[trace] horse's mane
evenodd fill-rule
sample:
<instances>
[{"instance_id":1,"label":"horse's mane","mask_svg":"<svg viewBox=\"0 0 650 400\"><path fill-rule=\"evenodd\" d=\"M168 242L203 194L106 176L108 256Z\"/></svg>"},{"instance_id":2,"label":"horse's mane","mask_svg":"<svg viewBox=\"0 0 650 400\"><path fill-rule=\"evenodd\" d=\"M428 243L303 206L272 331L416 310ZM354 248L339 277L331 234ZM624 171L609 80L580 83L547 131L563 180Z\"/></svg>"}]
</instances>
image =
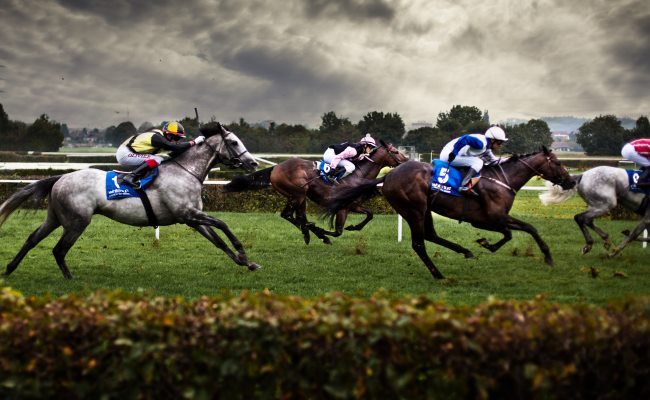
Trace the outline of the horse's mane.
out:
<instances>
[{"instance_id":1,"label":"horse's mane","mask_svg":"<svg viewBox=\"0 0 650 400\"><path fill-rule=\"evenodd\" d=\"M535 151L537 152L533 152L524 154L514 154L504 161L502 164L506 164L518 161L520 159L535 155L541 152L542 151Z\"/></svg>"}]
</instances>

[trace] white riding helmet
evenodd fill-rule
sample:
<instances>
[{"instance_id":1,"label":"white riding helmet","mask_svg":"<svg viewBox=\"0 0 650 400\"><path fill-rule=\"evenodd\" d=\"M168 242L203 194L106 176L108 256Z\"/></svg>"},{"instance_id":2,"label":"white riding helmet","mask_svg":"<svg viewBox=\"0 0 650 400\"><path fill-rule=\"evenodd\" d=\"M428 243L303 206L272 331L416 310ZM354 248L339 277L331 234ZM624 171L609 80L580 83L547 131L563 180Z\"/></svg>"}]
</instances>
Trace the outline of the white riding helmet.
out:
<instances>
[{"instance_id":1,"label":"white riding helmet","mask_svg":"<svg viewBox=\"0 0 650 400\"><path fill-rule=\"evenodd\" d=\"M488 138L505 142L506 141L508 140L505 133L503 129L497 126L492 126L485 132L485 136Z\"/></svg>"},{"instance_id":2,"label":"white riding helmet","mask_svg":"<svg viewBox=\"0 0 650 400\"><path fill-rule=\"evenodd\" d=\"M370 133L367 133L365 137L364 137L358 142L360 143L369 145L373 147L376 147L376 143L374 139L371 137Z\"/></svg>"}]
</instances>

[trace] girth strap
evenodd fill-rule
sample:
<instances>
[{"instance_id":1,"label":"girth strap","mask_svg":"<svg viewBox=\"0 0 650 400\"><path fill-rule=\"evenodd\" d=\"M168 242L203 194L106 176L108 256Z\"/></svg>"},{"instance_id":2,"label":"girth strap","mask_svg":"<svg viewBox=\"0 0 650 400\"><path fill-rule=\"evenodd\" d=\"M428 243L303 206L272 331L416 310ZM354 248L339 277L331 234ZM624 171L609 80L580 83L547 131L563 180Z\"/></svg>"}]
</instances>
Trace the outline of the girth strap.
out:
<instances>
[{"instance_id":1,"label":"girth strap","mask_svg":"<svg viewBox=\"0 0 650 400\"><path fill-rule=\"evenodd\" d=\"M134 189L139 195L145 209L146 214L150 225L158 229L158 221L147 195L145 191L140 188Z\"/></svg>"}]
</instances>

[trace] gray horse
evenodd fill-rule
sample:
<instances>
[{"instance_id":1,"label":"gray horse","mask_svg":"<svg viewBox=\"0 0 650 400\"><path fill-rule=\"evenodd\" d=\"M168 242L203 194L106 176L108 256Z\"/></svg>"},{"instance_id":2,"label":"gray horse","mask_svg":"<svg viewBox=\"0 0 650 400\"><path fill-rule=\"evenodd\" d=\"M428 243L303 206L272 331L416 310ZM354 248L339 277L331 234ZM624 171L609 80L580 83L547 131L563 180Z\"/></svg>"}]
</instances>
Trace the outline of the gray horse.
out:
<instances>
[{"instance_id":1,"label":"gray horse","mask_svg":"<svg viewBox=\"0 0 650 400\"><path fill-rule=\"evenodd\" d=\"M646 195L630 191L627 172L623 169L605 166L600 166L588 170L581 175L571 175L577 185L574 189L564 190L558 186L547 184L548 190L539 195L541 202L546 205L562 203L572 197L577 192L588 205L587 211L575 215L574 219L579 226L586 240L586 245L581 249L584 255L592 249L593 240L587 228L593 229L604 241L605 248L609 249L612 245L608 234L594 224L594 219L604 215L620 204L628 209L641 214L641 219L633 231L624 239L620 245L614 247L609 254L610 257L619 254L627 245L631 241L637 239L641 232L650 225L650 207L643 207L642 204Z\"/></svg>"},{"instance_id":2,"label":"gray horse","mask_svg":"<svg viewBox=\"0 0 650 400\"><path fill-rule=\"evenodd\" d=\"M240 167L248 171L253 171L258 164L239 138L233 133L226 130L217 122L201 127L201 132L206 138L204 143L189 149L177 157L159 166L159 175L146 191L159 225L185 224L195 229L224 252L239 265L247 266L249 270L259 269L259 265L249 261L241 244L224 222L208 215L202 211L201 189L205 178L213 165L220 163L233 167ZM148 226L150 223L141 200L137 198L107 200L105 186L107 172L95 169L86 169L41 180L30 184L10 196L0 207L0 225L19 207L28 200L39 203L47 197L49 201L46 220L28 238L18 253L6 268L5 276L12 274L27 253L59 226L64 227L62 236L53 249L53 255L65 278L69 280L72 276L65 261L65 256L89 224L94 214L100 214L119 222L135 226ZM233 252L212 228L220 229L228 238L237 252Z\"/></svg>"}]
</instances>

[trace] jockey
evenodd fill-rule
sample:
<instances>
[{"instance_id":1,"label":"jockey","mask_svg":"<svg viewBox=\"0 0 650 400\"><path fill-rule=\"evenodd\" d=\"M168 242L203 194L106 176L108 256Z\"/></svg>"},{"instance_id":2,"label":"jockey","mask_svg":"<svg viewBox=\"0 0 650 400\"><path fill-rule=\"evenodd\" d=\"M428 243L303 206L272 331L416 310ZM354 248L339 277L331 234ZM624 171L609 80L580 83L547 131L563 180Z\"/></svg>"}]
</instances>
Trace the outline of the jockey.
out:
<instances>
[{"instance_id":1,"label":"jockey","mask_svg":"<svg viewBox=\"0 0 650 400\"><path fill-rule=\"evenodd\" d=\"M129 138L121 144L116 153L116 157L119 164L124 165L133 165L138 166L123 178L123 182L135 188L140 188L139 180L146 175L148 171L154 168L164 161L178 155L193 146L205 142L205 136L200 136L193 140L188 142L179 142L180 139L185 137L185 132L183 126L179 123L175 121L171 121L163 125L162 130L158 129L154 129Z\"/></svg>"},{"instance_id":2,"label":"jockey","mask_svg":"<svg viewBox=\"0 0 650 400\"><path fill-rule=\"evenodd\" d=\"M637 183L637 187L644 189L650 188L650 138L639 138L641 139L636 139L624 145L621 151L623 157L641 166L642 172Z\"/></svg>"},{"instance_id":3,"label":"jockey","mask_svg":"<svg viewBox=\"0 0 650 400\"><path fill-rule=\"evenodd\" d=\"M503 161L494 155L493 150L500 150L504 142L508 140L503 129L496 126L492 126L483 134L465 134L453 140L444 146L440 154L440 160L446 162L455 167L469 167L467 174L463 179L458 191L464 194L479 195L470 187L471 178L479 174L484 165L497 164Z\"/></svg>"},{"instance_id":4,"label":"jockey","mask_svg":"<svg viewBox=\"0 0 650 400\"><path fill-rule=\"evenodd\" d=\"M371 136L369 132L357 143L352 143L346 142L329 146L323 155L323 159L330 164L330 170L328 174L331 180L333 181L337 175L345 169L344 177L352 173L355 169L355 165L348 160L358 157L360 159L365 155L370 154L371 152L376 146L375 140Z\"/></svg>"}]
</instances>

